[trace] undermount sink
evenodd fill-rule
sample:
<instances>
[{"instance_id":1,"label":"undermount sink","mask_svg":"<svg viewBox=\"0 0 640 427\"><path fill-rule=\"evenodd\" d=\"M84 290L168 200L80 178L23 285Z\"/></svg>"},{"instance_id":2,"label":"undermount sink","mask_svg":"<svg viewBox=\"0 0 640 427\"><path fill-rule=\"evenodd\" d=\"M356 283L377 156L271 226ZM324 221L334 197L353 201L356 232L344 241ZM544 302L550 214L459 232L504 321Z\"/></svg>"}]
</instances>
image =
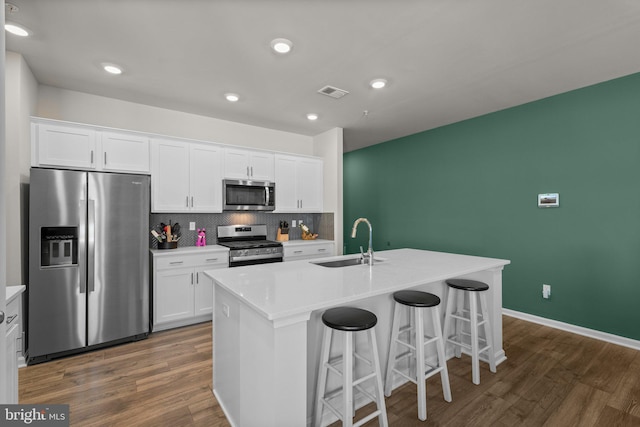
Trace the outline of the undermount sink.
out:
<instances>
[{"instance_id":1,"label":"undermount sink","mask_svg":"<svg viewBox=\"0 0 640 427\"><path fill-rule=\"evenodd\" d=\"M314 264L325 267L333 268L351 266L364 264L368 264L368 260L364 260L364 263L360 257L356 258L352 258L328 261L311 262ZM374 257L374 265L378 263L383 261Z\"/></svg>"}]
</instances>

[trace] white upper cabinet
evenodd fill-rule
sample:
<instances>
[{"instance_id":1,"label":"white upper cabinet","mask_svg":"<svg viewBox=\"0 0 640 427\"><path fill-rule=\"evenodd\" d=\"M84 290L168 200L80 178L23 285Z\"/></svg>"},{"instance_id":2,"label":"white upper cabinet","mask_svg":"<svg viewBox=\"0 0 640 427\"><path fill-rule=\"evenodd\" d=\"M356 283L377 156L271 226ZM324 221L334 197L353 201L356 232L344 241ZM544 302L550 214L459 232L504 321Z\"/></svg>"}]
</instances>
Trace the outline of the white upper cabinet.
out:
<instances>
[{"instance_id":1,"label":"white upper cabinet","mask_svg":"<svg viewBox=\"0 0 640 427\"><path fill-rule=\"evenodd\" d=\"M152 212L182 212L189 211L190 194L189 181L189 145L181 141L158 139L152 139L151 146L151 196Z\"/></svg>"},{"instance_id":2,"label":"white upper cabinet","mask_svg":"<svg viewBox=\"0 0 640 427\"><path fill-rule=\"evenodd\" d=\"M225 151L224 164L225 170L224 177L230 179L235 179L263 181L274 181L274 154L267 152L228 148Z\"/></svg>"},{"instance_id":3,"label":"white upper cabinet","mask_svg":"<svg viewBox=\"0 0 640 427\"><path fill-rule=\"evenodd\" d=\"M222 170L223 150L220 146L200 144L190 144L190 160L189 164L190 172L190 193L191 201L190 212L222 212Z\"/></svg>"},{"instance_id":4,"label":"white upper cabinet","mask_svg":"<svg viewBox=\"0 0 640 427\"><path fill-rule=\"evenodd\" d=\"M323 163L321 159L277 154L275 158L276 206L276 212L323 212Z\"/></svg>"},{"instance_id":5,"label":"white upper cabinet","mask_svg":"<svg viewBox=\"0 0 640 427\"><path fill-rule=\"evenodd\" d=\"M69 123L52 122L41 119L32 123L32 166L68 168L91 170L148 174L150 170L149 138L133 133L108 131L88 126Z\"/></svg>"},{"instance_id":6,"label":"white upper cabinet","mask_svg":"<svg viewBox=\"0 0 640 427\"><path fill-rule=\"evenodd\" d=\"M131 171L145 173L149 173L150 165L149 138L132 134L112 132L100 132L102 151L102 169L106 171Z\"/></svg>"},{"instance_id":7,"label":"white upper cabinet","mask_svg":"<svg viewBox=\"0 0 640 427\"><path fill-rule=\"evenodd\" d=\"M209 213L222 211L222 148L215 145L191 143L177 140L153 139L151 144L152 160L151 182L152 190L152 212L196 212Z\"/></svg>"},{"instance_id":8,"label":"white upper cabinet","mask_svg":"<svg viewBox=\"0 0 640 427\"><path fill-rule=\"evenodd\" d=\"M55 166L73 168L95 169L96 162L96 132L91 129L67 125L39 123L32 125L32 166Z\"/></svg>"}]
</instances>

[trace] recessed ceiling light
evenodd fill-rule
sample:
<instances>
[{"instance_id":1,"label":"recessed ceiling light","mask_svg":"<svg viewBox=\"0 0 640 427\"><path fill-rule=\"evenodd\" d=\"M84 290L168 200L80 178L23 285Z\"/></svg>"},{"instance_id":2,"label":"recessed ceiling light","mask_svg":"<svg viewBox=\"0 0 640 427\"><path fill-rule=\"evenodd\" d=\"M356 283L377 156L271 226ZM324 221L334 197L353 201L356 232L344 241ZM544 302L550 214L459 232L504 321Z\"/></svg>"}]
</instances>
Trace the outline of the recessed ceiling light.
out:
<instances>
[{"instance_id":1,"label":"recessed ceiling light","mask_svg":"<svg viewBox=\"0 0 640 427\"><path fill-rule=\"evenodd\" d=\"M380 89L385 87L387 83L387 81L386 79L378 78L380 79L375 79L370 82L370 86L375 89Z\"/></svg>"},{"instance_id":2,"label":"recessed ceiling light","mask_svg":"<svg viewBox=\"0 0 640 427\"><path fill-rule=\"evenodd\" d=\"M5 30L10 33L16 35L16 36L25 37L29 35L29 31L27 30L23 27L17 24L13 23L5 23Z\"/></svg>"},{"instance_id":3,"label":"recessed ceiling light","mask_svg":"<svg viewBox=\"0 0 640 427\"><path fill-rule=\"evenodd\" d=\"M233 93L227 93L226 95L225 93L225 98L230 102L236 102L239 100L239 96L237 94Z\"/></svg>"},{"instance_id":4,"label":"recessed ceiling light","mask_svg":"<svg viewBox=\"0 0 640 427\"><path fill-rule=\"evenodd\" d=\"M273 50L277 53L281 54L285 54L291 51L293 44L290 40L283 38L277 38L271 41L271 46Z\"/></svg>"},{"instance_id":5,"label":"recessed ceiling light","mask_svg":"<svg viewBox=\"0 0 640 427\"><path fill-rule=\"evenodd\" d=\"M122 70L120 67L113 64L101 64L103 65L103 69L107 72L114 75L118 75L122 74L123 71Z\"/></svg>"},{"instance_id":6,"label":"recessed ceiling light","mask_svg":"<svg viewBox=\"0 0 640 427\"><path fill-rule=\"evenodd\" d=\"M307 119L313 121L317 120L319 116L315 113L308 113L307 115Z\"/></svg>"}]
</instances>

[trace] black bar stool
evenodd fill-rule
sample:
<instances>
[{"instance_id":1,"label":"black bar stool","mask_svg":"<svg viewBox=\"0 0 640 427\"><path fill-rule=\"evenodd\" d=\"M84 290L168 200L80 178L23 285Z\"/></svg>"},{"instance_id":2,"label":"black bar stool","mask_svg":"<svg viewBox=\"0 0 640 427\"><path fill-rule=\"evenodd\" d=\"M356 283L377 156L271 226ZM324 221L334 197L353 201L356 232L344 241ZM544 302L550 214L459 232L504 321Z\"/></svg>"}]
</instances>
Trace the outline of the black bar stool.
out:
<instances>
[{"instance_id":1,"label":"black bar stool","mask_svg":"<svg viewBox=\"0 0 640 427\"><path fill-rule=\"evenodd\" d=\"M464 279L446 279L449 290L443 332L446 342L454 345L456 357L460 358L463 350L472 357L472 380L475 385L480 384L479 358L482 353L486 352L491 372L496 373L495 353L493 346L493 332L491 328L485 291L490 288L487 284L479 281ZM453 321L453 334L449 335L449 330ZM480 327L484 328L484 338L480 333ZM465 298L468 298L468 310L465 306ZM464 327L464 322L469 325L468 332ZM480 313L478 309L478 299L480 303Z\"/></svg>"},{"instance_id":2,"label":"black bar stool","mask_svg":"<svg viewBox=\"0 0 640 427\"><path fill-rule=\"evenodd\" d=\"M417 385L418 391L418 418L423 421L427 419L426 400L426 380L440 372L444 399L450 403L452 399L447 366L446 362L439 310L440 298L430 293L411 290L394 292L393 296L395 303L388 362L385 383L385 395L390 396L392 391L394 374L401 376ZM425 353L425 347L429 344L435 344L437 356L435 365L428 362ZM433 332L433 336L425 335L424 326L424 316L426 310L430 311ZM408 371L411 364L407 365L405 371L396 368L397 362L410 358L415 367L415 375ZM401 327L402 308L410 308L409 324ZM405 348L401 350L397 349L399 345ZM404 341L401 336L405 337Z\"/></svg>"},{"instance_id":3,"label":"black bar stool","mask_svg":"<svg viewBox=\"0 0 640 427\"><path fill-rule=\"evenodd\" d=\"M322 419L324 405L343 422L343 426L354 427L360 426L378 416L380 426L388 427L387 415L383 393L381 372L374 328L377 322L377 317L372 313L366 310L352 307L337 307L325 311L322 316L322 320L325 326L317 384L316 405L314 416L313 425L319 427ZM354 388L376 403L377 410L353 424L354 410ZM372 361L355 352L355 332L368 331L369 342L372 353ZM330 359L333 330L343 332L343 354ZM329 372L336 374L342 378L342 387L334 391L327 393L325 389ZM356 358L371 368L372 372L359 378L354 378ZM373 379L375 383L375 397L363 387L361 383ZM342 394L342 413L330 402ZM342 364L342 371L338 368Z\"/></svg>"}]
</instances>

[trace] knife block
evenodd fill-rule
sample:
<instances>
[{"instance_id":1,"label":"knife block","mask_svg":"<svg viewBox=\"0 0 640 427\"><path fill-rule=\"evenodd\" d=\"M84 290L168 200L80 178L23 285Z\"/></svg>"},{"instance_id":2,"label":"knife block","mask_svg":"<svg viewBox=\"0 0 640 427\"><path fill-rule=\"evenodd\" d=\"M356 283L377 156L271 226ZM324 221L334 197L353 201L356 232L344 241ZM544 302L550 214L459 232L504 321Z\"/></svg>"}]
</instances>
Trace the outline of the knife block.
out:
<instances>
[{"instance_id":1,"label":"knife block","mask_svg":"<svg viewBox=\"0 0 640 427\"><path fill-rule=\"evenodd\" d=\"M289 239L289 233L288 235L289 230L288 228L284 229L283 229L279 227L277 231L276 241L288 241Z\"/></svg>"}]
</instances>

